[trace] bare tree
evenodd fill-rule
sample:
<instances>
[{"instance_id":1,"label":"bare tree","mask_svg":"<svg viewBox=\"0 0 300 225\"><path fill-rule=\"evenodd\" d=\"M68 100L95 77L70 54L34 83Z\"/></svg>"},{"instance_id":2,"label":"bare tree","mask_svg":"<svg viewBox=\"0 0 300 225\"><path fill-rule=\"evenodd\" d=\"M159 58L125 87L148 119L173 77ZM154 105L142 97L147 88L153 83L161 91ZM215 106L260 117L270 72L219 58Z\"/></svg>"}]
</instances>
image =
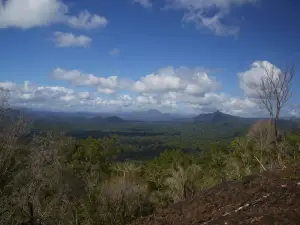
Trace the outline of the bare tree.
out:
<instances>
[{"instance_id":1,"label":"bare tree","mask_svg":"<svg viewBox=\"0 0 300 225\"><path fill-rule=\"evenodd\" d=\"M277 143L279 137L278 126L278 122L281 110L286 104L290 99L292 95L291 90L291 85L294 74L294 67L292 66L288 67L288 65L284 70L280 70L273 65L271 66L263 66L264 71L264 75L261 80L259 90L259 96L261 101L267 110L268 111L270 120L272 123L275 141Z\"/></svg>"}]
</instances>

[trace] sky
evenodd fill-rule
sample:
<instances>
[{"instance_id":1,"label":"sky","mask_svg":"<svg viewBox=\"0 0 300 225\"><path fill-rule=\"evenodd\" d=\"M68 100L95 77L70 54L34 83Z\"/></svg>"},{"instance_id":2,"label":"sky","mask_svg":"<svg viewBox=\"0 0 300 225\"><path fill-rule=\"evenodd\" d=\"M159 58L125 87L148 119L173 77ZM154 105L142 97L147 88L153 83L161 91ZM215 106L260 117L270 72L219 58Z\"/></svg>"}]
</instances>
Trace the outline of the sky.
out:
<instances>
[{"instance_id":1,"label":"sky","mask_svg":"<svg viewBox=\"0 0 300 225\"><path fill-rule=\"evenodd\" d=\"M264 74L264 68L274 67L277 71L281 71L288 65L294 65L295 73L292 89L293 97L283 111L283 115L300 116L300 91L297 87L300 80L298 75L300 59L300 22L298 10L300 6L300 2L296 0L97 0L0 0L0 88L10 92L10 105L57 111L83 111L100 112L157 109L163 112L194 114L212 112L216 110L235 115L251 117L267 113L257 97L257 91L253 89L253 83L259 83Z\"/></svg>"}]
</instances>

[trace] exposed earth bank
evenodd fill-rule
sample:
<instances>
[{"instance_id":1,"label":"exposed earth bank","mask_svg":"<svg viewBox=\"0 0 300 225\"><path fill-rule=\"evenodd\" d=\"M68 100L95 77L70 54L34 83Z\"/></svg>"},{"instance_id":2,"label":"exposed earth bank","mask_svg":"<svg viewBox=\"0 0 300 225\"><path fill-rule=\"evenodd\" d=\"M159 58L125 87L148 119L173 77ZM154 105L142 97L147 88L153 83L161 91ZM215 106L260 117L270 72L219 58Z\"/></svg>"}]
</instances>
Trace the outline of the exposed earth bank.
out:
<instances>
[{"instance_id":1,"label":"exposed earth bank","mask_svg":"<svg viewBox=\"0 0 300 225\"><path fill-rule=\"evenodd\" d=\"M266 172L262 174L245 177L242 181L234 181L224 182L213 188L202 192L192 200L178 203L167 209L159 210L152 215L135 221L132 225L197 225L223 225L250 224L256 225L260 224L269 225L300 225L300 167L282 170L278 170L274 172Z\"/></svg>"}]
</instances>

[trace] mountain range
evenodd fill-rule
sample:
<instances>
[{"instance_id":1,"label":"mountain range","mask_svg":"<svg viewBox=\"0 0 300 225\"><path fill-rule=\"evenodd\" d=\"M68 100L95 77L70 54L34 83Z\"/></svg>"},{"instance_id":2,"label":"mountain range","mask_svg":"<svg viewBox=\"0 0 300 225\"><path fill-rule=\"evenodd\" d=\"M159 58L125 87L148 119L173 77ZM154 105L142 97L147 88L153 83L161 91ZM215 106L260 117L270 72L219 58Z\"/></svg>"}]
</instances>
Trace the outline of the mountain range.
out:
<instances>
[{"instance_id":1,"label":"mountain range","mask_svg":"<svg viewBox=\"0 0 300 225\"><path fill-rule=\"evenodd\" d=\"M183 122L206 123L221 124L240 123L251 123L256 120L265 118L247 118L235 116L218 111L211 113L200 114L196 116L191 116L176 114L167 113L163 113L157 110L153 109L145 111L127 112L106 113L84 112L59 112L41 111L23 108L14 111L18 111L22 114L34 119L43 119L56 121L61 120L65 122L69 121L82 122L86 122L88 121L97 123L106 122L124 122L128 121L155 122ZM297 119L297 118L284 117L280 120L286 120L293 121Z\"/></svg>"}]
</instances>

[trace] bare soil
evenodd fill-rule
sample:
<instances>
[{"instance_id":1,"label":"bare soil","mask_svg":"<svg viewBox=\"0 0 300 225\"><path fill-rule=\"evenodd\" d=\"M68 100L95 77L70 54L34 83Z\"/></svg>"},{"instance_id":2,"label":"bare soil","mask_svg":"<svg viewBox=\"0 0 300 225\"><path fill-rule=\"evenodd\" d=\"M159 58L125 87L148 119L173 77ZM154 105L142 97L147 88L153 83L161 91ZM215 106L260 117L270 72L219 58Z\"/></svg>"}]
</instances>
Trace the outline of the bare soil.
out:
<instances>
[{"instance_id":1,"label":"bare soil","mask_svg":"<svg viewBox=\"0 0 300 225\"><path fill-rule=\"evenodd\" d=\"M192 200L178 203L166 209L156 211L153 215L135 221L132 225L212 225L228 225L245 224L258 225L262 224L267 225L300 225L300 168L289 169L280 170L273 172L268 172L258 175L245 177L242 181L234 181L224 182L213 188L202 192Z\"/></svg>"}]
</instances>

